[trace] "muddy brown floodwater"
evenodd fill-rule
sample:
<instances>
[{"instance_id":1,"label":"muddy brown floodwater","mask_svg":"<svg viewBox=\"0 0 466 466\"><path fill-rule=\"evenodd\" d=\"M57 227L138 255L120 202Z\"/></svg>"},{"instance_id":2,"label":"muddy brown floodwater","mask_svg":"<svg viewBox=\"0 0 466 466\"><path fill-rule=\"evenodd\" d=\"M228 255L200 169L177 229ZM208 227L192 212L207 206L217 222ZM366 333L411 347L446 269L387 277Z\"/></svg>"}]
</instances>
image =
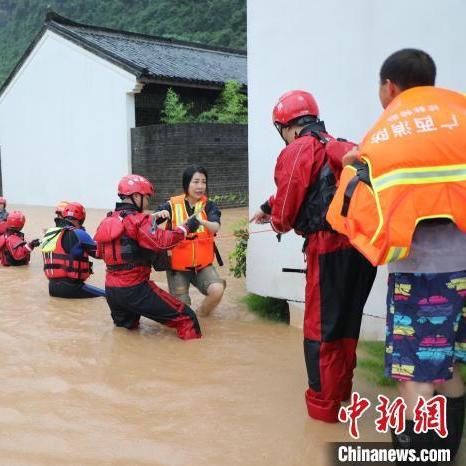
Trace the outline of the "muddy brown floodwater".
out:
<instances>
[{"instance_id":1,"label":"muddy brown floodwater","mask_svg":"<svg viewBox=\"0 0 466 466\"><path fill-rule=\"evenodd\" d=\"M88 300L66 300L49 297L40 254L36 249L29 267L0 268L1 295L0 322L0 427L0 464L5 465L296 465L324 465L326 441L350 441L346 426L326 424L308 419L304 403L306 380L302 351L302 335L299 329L255 319L238 300L246 293L244 281L230 277L227 265L221 269L221 275L228 280L226 295L219 308L208 318L200 319L204 339L186 342L177 339L175 332L144 318L140 329L133 332L114 328L104 297ZM25 231L28 239L40 236L44 228L52 226L53 208L9 205L10 210L20 207L27 216ZM221 235L231 235L231 224L247 216L246 209L224 210ZM376 435L369 418L362 421L362 440L387 440L386 436ZM89 210L86 225L91 234L105 214L104 210ZM95 273L89 282L103 287L104 269L102 262L94 261ZM219 239L219 246L226 263L233 238ZM375 391L357 379L355 387L375 400ZM158 274L153 277L165 287L165 275ZM201 298L197 291L193 296L194 309Z\"/></svg>"}]
</instances>

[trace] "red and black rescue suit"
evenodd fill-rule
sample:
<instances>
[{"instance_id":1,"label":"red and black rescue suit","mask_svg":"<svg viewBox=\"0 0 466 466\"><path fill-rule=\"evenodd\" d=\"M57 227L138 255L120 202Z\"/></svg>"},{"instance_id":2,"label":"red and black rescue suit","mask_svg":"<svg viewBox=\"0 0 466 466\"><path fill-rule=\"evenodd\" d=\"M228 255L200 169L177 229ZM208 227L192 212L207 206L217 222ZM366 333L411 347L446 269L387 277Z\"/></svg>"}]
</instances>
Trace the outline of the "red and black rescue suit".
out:
<instances>
[{"instance_id":1,"label":"red and black rescue suit","mask_svg":"<svg viewBox=\"0 0 466 466\"><path fill-rule=\"evenodd\" d=\"M351 247L346 237L333 231L325 219L329 204L335 192L337 179L341 171L341 158L354 144L334 139L328 135L322 122L317 122L304 128L297 139L283 149L277 160L275 171L276 193L262 207L264 212L271 214L271 224L276 232L285 233L292 229L298 234L306 238L303 249L307 264L304 325L304 351L309 387L305 395L309 416L328 422L337 422L340 403L351 396L353 371L356 365L356 350L363 310L377 272L361 254Z\"/></svg>"},{"instance_id":2,"label":"red and black rescue suit","mask_svg":"<svg viewBox=\"0 0 466 466\"><path fill-rule=\"evenodd\" d=\"M8 228L0 237L0 261L3 266L20 266L29 264L30 260L30 254L33 248L25 241L23 232Z\"/></svg>"},{"instance_id":3,"label":"red and black rescue suit","mask_svg":"<svg viewBox=\"0 0 466 466\"><path fill-rule=\"evenodd\" d=\"M106 297L115 326L130 328L137 327L140 315L176 329L179 337L186 340L201 337L200 327L196 315L192 309L160 288L150 280L151 266L155 254L173 247L184 239L185 235L181 228L171 231L158 229L150 215L140 213L134 205L127 203L117 203L115 211L110 213L100 224L94 237L98 245L98 256L104 260L107 266L106 275Z\"/></svg>"}]
</instances>

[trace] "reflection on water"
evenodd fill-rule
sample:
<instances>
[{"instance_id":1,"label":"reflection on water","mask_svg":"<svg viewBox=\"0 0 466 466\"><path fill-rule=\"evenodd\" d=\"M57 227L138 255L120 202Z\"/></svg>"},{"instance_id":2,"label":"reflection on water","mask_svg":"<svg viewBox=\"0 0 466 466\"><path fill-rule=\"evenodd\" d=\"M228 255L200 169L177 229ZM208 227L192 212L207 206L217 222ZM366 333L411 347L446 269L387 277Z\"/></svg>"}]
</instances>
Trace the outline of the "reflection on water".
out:
<instances>
[{"instance_id":1,"label":"reflection on water","mask_svg":"<svg viewBox=\"0 0 466 466\"><path fill-rule=\"evenodd\" d=\"M65 300L49 297L39 251L35 250L29 268L0 268L2 295L0 313L0 428L0 463L11 465L290 465L324 464L323 441L348 440L347 427L308 420L304 404L305 374L302 352L302 335L298 329L257 320L238 303L238 298L245 293L243 281L229 277L227 265L220 270L228 282L225 299L211 317L200 320L205 338L185 343L176 338L175 332L143 318L140 330L132 332L114 328L104 298L89 300ZM22 207L27 216L26 235L30 238L36 237L52 223L52 208ZM223 235L234 221L247 215L245 208L224 211ZM92 234L105 211L89 210L86 225ZM95 261L95 274L89 283L103 286L104 272L102 263ZM218 242L225 260L234 241L230 238ZM158 273L154 278L164 285L166 276ZM201 298L196 292L193 297L194 309Z\"/></svg>"}]
</instances>

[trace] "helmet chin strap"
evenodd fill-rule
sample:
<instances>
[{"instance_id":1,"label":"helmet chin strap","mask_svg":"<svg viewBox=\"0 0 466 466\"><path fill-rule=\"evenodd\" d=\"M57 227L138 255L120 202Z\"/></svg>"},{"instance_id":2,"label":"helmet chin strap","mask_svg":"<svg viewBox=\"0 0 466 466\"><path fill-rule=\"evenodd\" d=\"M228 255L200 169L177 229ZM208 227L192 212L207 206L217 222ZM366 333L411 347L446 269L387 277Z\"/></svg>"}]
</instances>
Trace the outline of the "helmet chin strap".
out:
<instances>
[{"instance_id":1,"label":"helmet chin strap","mask_svg":"<svg viewBox=\"0 0 466 466\"><path fill-rule=\"evenodd\" d=\"M278 124L280 123L275 123L274 125L283 141L284 141L286 146L289 144L285 138L284 139L282 131L284 126L285 125Z\"/></svg>"},{"instance_id":2,"label":"helmet chin strap","mask_svg":"<svg viewBox=\"0 0 466 466\"><path fill-rule=\"evenodd\" d=\"M143 212L143 195L140 194L141 198L140 205L138 205L134 197L135 192L129 196L134 206L136 206L137 210L141 213Z\"/></svg>"}]
</instances>

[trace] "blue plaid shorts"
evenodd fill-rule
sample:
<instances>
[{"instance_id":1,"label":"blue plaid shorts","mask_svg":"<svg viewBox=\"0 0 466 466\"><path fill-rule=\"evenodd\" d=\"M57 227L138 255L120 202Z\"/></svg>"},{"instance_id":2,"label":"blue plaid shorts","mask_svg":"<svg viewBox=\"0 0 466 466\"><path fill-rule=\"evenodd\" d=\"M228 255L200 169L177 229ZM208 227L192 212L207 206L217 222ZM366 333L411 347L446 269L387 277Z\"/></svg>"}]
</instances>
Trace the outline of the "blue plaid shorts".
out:
<instances>
[{"instance_id":1,"label":"blue plaid shorts","mask_svg":"<svg viewBox=\"0 0 466 466\"><path fill-rule=\"evenodd\" d=\"M398 380L410 380L420 382L442 382L452 378L453 365L456 361L466 363L466 271L450 273L429 273L425 274L405 273L394 273L389 275L387 301L386 345L385 350L385 375Z\"/></svg>"}]
</instances>

